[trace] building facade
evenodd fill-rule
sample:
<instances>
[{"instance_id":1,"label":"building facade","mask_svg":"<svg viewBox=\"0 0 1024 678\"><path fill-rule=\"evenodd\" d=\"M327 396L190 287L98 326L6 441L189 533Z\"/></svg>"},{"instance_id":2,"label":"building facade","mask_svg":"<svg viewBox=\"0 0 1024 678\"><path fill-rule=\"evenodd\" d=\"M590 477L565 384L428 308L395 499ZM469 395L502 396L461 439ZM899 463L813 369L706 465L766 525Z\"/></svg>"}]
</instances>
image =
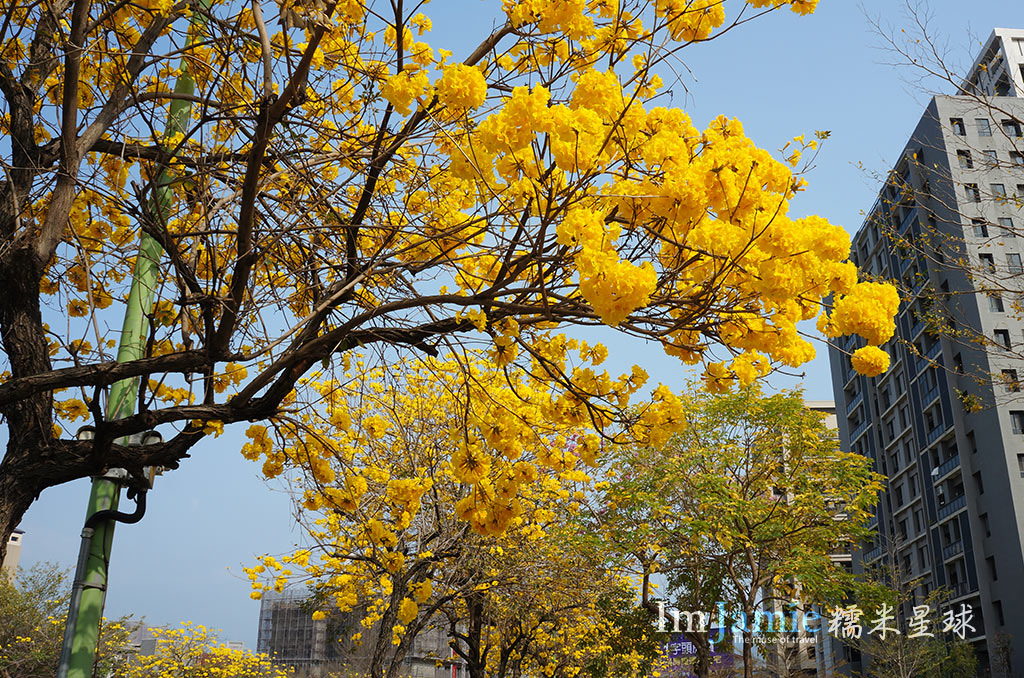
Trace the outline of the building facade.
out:
<instances>
[{"instance_id":1,"label":"building facade","mask_svg":"<svg viewBox=\"0 0 1024 678\"><path fill-rule=\"evenodd\" d=\"M789 623L789 632L774 636L770 642L755 649L755 658L764 663L765 669L759 675L767 675L779 678L831 678L858 675L861 669L859 650L843 643L828 631L828 611L817 605L801 610L801 614L813 613L813 616L804 616L806 630L794 630L795 619ZM804 400L805 408L821 415L824 425L834 435L838 435L838 417L834 401L818 400ZM849 572L853 570L853 557L848 548L831 552L829 556L833 564ZM792 619L793 609L776 600L767 611L779 619L786 617ZM848 516L843 505L836 503L834 520L847 520ZM762 591L764 601L776 599L769 586Z\"/></svg>"},{"instance_id":2,"label":"building facade","mask_svg":"<svg viewBox=\"0 0 1024 678\"><path fill-rule=\"evenodd\" d=\"M913 606L936 600L944 610L969 605L975 615L967 635L974 644L986 676L1024 676L1024 596L1018 583L1024 567L1024 396L1017 377L1024 378L1024 296L1024 209L1024 30L995 29L956 95L933 97L853 243L852 259L869 275L898 282L903 290L896 335L884 348L893 360L890 370L875 379L859 376L851 369L849 354L863 344L851 336L829 350L840 434L844 447L872 458L875 470L888 477L888 487L878 506L875 524L878 536L858 555L860 566L891 562L905 582L918 582L902 613L908 619Z\"/></svg>"},{"instance_id":3,"label":"building facade","mask_svg":"<svg viewBox=\"0 0 1024 678\"><path fill-rule=\"evenodd\" d=\"M8 540L6 554L0 567L0 575L12 580L16 577L22 548L22 543L24 532L19 529L15 529L10 536Z\"/></svg>"},{"instance_id":4,"label":"building facade","mask_svg":"<svg viewBox=\"0 0 1024 678\"><path fill-rule=\"evenodd\" d=\"M312 611L305 603L309 593L301 589L286 589L282 592L266 592L261 601L257 647L257 651L271 656L275 664L293 669L297 678L325 678L329 675L355 678L369 675L370 655L379 635L379 626L366 630L360 622L363 615L357 611L344 614L335 612L322 619L312 620ZM399 675L411 678L464 678L466 674L464 662L452 656L448 635L438 628L428 628L417 635L402 662ZM357 646L351 639L356 632L363 634L363 642Z\"/></svg>"}]
</instances>

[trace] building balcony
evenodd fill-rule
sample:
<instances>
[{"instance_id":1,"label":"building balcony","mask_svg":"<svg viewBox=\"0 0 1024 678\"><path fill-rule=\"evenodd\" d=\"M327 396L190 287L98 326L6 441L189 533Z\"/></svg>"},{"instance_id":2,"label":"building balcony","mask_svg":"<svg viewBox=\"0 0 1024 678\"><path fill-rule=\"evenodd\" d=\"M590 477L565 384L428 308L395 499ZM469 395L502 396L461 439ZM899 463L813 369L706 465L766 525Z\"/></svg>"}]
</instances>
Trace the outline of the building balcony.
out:
<instances>
[{"instance_id":1,"label":"building balcony","mask_svg":"<svg viewBox=\"0 0 1024 678\"><path fill-rule=\"evenodd\" d=\"M927 433L927 444L929 445L944 436L953 426L948 424L943 425L941 424Z\"/></svg>"},{"instance_id":2,"label":"building balcony","mask_svg":"<svg viewBox=\"0 0 1024 678\"><path fill-rule=\"evenodd\" d=\"M971 588L967 582L957 582L948 586L951 596L951 599L961 598L973 593L974 589Z\"/></svg>"},{"instance_id":3,"label":"building balcony","mask_svg":"<svg viewBox=\"0 0 1024 678\"><path fill-rule=\"evenodd\" d=\"M960 495L938 509L938 518L941 520L952 515L962 509L966 506L966 495Z\"/></svg>"},{"instance_id":4,"label":"building balcony","mask_svg":"<svg viewBox=\"0 0 1024 678\"><path fill-rule=\"evenodd\" d=\"M959 454L957 454L947 460L937 467L935 469L933 475L933 482L938 482L941 480L953 470L960 466L960 459Z\"/></svg>"},{"instance_id":5,"label":"building balcony","mask_svg":"<svg viewBox=\"0 0 1024 678\"><path fill-rule=\"evenodd\" d=\"M864 400L864 394L861 390L847 406L846 411L847 415L851 414L854 409Z\"/></svg>"},{"instance_id":6,"label":"building balcony","mask_svg":"<svg viewBox=\"0 0 1024 678\"><path fill-rule=\"evenodd\" d=\"M881 555L882 551L882 547L878 546L863 554L863 562L870 562L878 559Z\"/></svg>"},{"instance_id":7,"label":"building balcony","mask_svg":"<svg viewBox=\"0 0 1024 678\"><path fill-rule=\"evenodd\" d=\"M898 230L902 235L910 225L914 223L918 215L918 211L917 207L913 207L915 208L911 209L901 223Z\"/></svg>"},{"instance_id":8,"label":"building balcony","mask_svg":"<svg viewBox=\"0 0 1024 678\"><path fill-rule=\"evenodd\" d=\"M946 561L963 552L964 546L962 540L959 540L943 548L942 553L943 560Z\"/></svg>"},{"instance_id":9,"label":"building balcony","mask_svg":"<svg viewBox=\"0 0 1024 678\"><path fill-rule=\"evenodd\" d=\"M848 387L853 380L858 376L858 374L854 367L851 365L848 370L846 374L845 382L844 387Z\"/></svg>"},{"instance_id":10,"label":"building balcony","mask_svg":"<svg viewBox=\"0 0 1024 678\"><path fill-rule=\"evenodd\" d=\"M852 430L850 437L851 443L855 441L866 431L870 424L870 419L866 419L857 426L857 427Z\"/></svg>"},{"instance_id":11,"label":"building balcony","mask_svg":"<svg viewBox=\"0 0 1024 678\"><path fill-rule=\"evenodd\" d=\"M924 408L931 404L934 399L938 397L939 391L939 387L937 383L936 385L926 391L922 394L922 398L921 407Z\"/></svg>"}]
</instances>

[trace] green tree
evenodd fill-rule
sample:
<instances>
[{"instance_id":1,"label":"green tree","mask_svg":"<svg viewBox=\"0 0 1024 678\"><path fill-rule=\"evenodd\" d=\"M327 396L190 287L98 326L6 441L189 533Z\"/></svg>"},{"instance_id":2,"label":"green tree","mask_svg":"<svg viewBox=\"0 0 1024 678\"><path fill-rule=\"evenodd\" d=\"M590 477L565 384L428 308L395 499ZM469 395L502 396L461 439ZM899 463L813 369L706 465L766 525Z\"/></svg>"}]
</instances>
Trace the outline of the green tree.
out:
<instances>
[{"instance_id":1,"label":"green tree","mask_svg":"<svg viewBox=\"0 0 1024 678\"><path fill-rule=\"evenodd\" d=\"M876 618L884 605L895 617L891 625L899 628L900 633L886 633L884 638L877 634L864 634L860 637L843 641L857 648L866 658L865 678L964 678L977 675L978 662L972 645L967 641L940 633L940 621L931 614L934 609L941 609L948 592L940 588L922 601L915 594L921 584L921 578L913 578L900 566L896 546L890 543L883 559L865 571L855 599L860 609L864 610L869 618ZM911 614L921 611L928 624L920 628L932 635L914 636L912 629L919 628L912 620L906 619L907 607L916 608Z\"/></svg>"},{"instance_id":2,"label":"green tree","mask_svg":"<svg viewBox=\"0 0 1024 678\"><path fill-rule=\"evenodd\" d=\"M607 507L600 526L642 579L644 603L653 611L650 577L663 570L670 584L663 598L683 610L710 611L718 600L728 604L743 640L744 677L753 675L753 637L758 615L794 600L807 604L840 601L854 585L852 577L830 560L830 553L853 546L868 533L865 525L882 483L863 456L840 452L834 432L826 428L820 414L806 408L799 391L767 396L755 387L716 396L695 390L685 399L686 427L663 448L626 447L611 466L614 479L605 491ZM689 634L698 648L698 674L707 675L703 660L710 650L706 634Z\"/></svg>"},{"instance_id":3,"label":"green tree","mask_svg":"<svg viewBox=\"0 0 1024 678\"><path fill-rule=\"evenodd\" d=\"M0 678L51 678L55 673L60 656L64 630L64 622L68 607L71 583L67 572L51 564L38 564L27 570L21 569L12 582L0 576ZM123 666L127 657L128 636L134 625L129 618L103 624L93 676L103 677Z\"/></svg>"}]
</instances>

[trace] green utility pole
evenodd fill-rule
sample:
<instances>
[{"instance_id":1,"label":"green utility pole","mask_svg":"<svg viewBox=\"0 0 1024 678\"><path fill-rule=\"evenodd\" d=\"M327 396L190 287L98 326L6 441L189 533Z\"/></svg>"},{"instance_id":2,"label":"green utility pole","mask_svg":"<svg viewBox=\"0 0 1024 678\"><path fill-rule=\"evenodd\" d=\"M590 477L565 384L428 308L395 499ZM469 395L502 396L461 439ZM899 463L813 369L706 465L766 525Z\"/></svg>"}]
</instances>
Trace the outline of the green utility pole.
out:
<instances>
[{"instance_id":1,"label":"green utility pole","mask_svg":"<svg viewBox=\"0 0 1024 678\"><path fill-rule=\"evenodd\" d=\"M93 528L88 525L89 518L101 510L117 511L124 471L116 469L106 475L94 478L86 516L87 524L82 534L82 548L79 558L57 678L88 678L92 676L108 580L108 566L111 552L115 520L103 520ZM149 330L149 315L152 311L162 251L161 244L142 231L124 318L117 357L118 363L144 358ZM139 390L139 378L128 378L115 383L111 388L106 414L108 422L124 418L133 414ZM152 209L157 218L166 223L173 197L171 185L175 177L163 170L156 180ZM164 136L186 131L191 111L191 101L184 99L172 99ZM196 89L187 60L183 58L174 91L179 94L192 95ZM192 44L206 23L202 13L208 6L208 2L201 0L190 22L188 43ZM132 441L121 439L118 443L125 444Z\"/></svg>"}]
</instances>

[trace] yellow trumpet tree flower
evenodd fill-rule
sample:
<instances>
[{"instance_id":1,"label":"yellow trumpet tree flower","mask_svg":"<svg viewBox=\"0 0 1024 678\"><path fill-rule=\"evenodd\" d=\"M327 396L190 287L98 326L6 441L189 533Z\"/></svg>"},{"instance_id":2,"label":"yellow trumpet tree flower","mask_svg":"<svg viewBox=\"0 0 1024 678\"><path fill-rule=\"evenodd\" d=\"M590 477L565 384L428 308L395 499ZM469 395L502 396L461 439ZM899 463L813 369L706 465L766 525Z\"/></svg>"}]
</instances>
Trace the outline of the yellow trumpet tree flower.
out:
<instances>
[{"instance_id":1,"label":"yellow trumpet tree flower","mask_svg":"<svg viewBox=\"0 0 1024 678\"><path fill-rule=\"evenodd\" d=\"M430 356L486 384L509 380L494 400L520 399L489 419L437 461L470 487L505 472L518 444L549 469L566 463L557 447L531 450L529 436L505 436L501 428L587 426L597 435L613 429L658 445L681 424L678 398L665 387L638 403L643 370L616 379L594 368L606 351L568 338L573 327L602 325L658 345L687 365L703 366L708 387L719 391L760 378L778 365L798 366L814 355L796 324L826 314L826 299L836 299L835 332L864 332L869 345L887 341L897 300L889 288L859 281L844 230L820 217L791 218L788 206L805 184L792 165L816 140L779 159L754 145L738 120L719 116L703 129L658 96L668 63L739 20L745 7L810 14L816 0L509 0L475 3L473 12L492 12L491 30L457 53L432 40L433 5L348 0L69 2L10 2L0 34L4 180L0 184L0 410L9 441L0 468L0 546L42 489L114 467L175 466L200 442L241 421L265 428L248 449L273 477L305 450L289 448L306 418L321 416L326 386ZM113 351L142 233L159 265L143 358L116 362ZM343 471L309 460L333 492L312 497L344 511L360 511L368 489L386 481L361 467ZM489 500L485 512L463 505L460 511L476 533L493 536L512 523L518 511ZM139 379L138 413L113 422L101 416L111 383ZM114 442L159 426L165 442L144 446ZM90 442L63 436L83 419L98 430ZM386 549L390 526L378 537L367 523L367 544ZM394 487L410 508L422 488ZM488 354L488 365L463 356L477 347ZM182 124L162 133L171 108ZM883 365L877 355L864 365L874 373ZM366 432L390 433L366 421ZM467 398L484 393L466 384Z\"/></svg>"},{"instance_id":2,"label":"yellow trumpet tree flower","mask_svg":"<svg viewBox=\"0 0 1024 678\"><path fill-rule=\"evenodd\" d=\"M276 666L269 656L231 648L218 642L215 633L205 626L186 622L179 628L151 628L156 640L154 654L136 656L127 662L114 674L114 678L288 678L294 674L287 668Z\"/></svg>"},{"instance_id":3,"label":"yellow trumpet tree flower","mask_svg":"<svg viewBox=\"0 0 1024 678\"><path fill-rule=\"evenodd\" d=\"M300 518L313 545L284 557L265 556L247 571L257 597L292 580L308 582L316 616L344 613L359 632L368 676L393 678L419 633L439 627L458 641L453 649L466 662L470 676L573 675L594 660L626 667L624 675L638 675L638 666L651 659L638 647L611 648L607 642L619 632L609 603L635 599L629 580L608 566L607 554L594 541L584 518L594 495L590 474L600 438L574 417L561 417L550 386L493 370L486 354L457 360L397 361L388 367L359 372L346 382L320 379L324 411L279 424L275 441L267 441L262 427L252 430L244 453L281 469L298 469ZM330 411L345 407L349 416L337 424Z\"/></svg>"}]
</instances>

